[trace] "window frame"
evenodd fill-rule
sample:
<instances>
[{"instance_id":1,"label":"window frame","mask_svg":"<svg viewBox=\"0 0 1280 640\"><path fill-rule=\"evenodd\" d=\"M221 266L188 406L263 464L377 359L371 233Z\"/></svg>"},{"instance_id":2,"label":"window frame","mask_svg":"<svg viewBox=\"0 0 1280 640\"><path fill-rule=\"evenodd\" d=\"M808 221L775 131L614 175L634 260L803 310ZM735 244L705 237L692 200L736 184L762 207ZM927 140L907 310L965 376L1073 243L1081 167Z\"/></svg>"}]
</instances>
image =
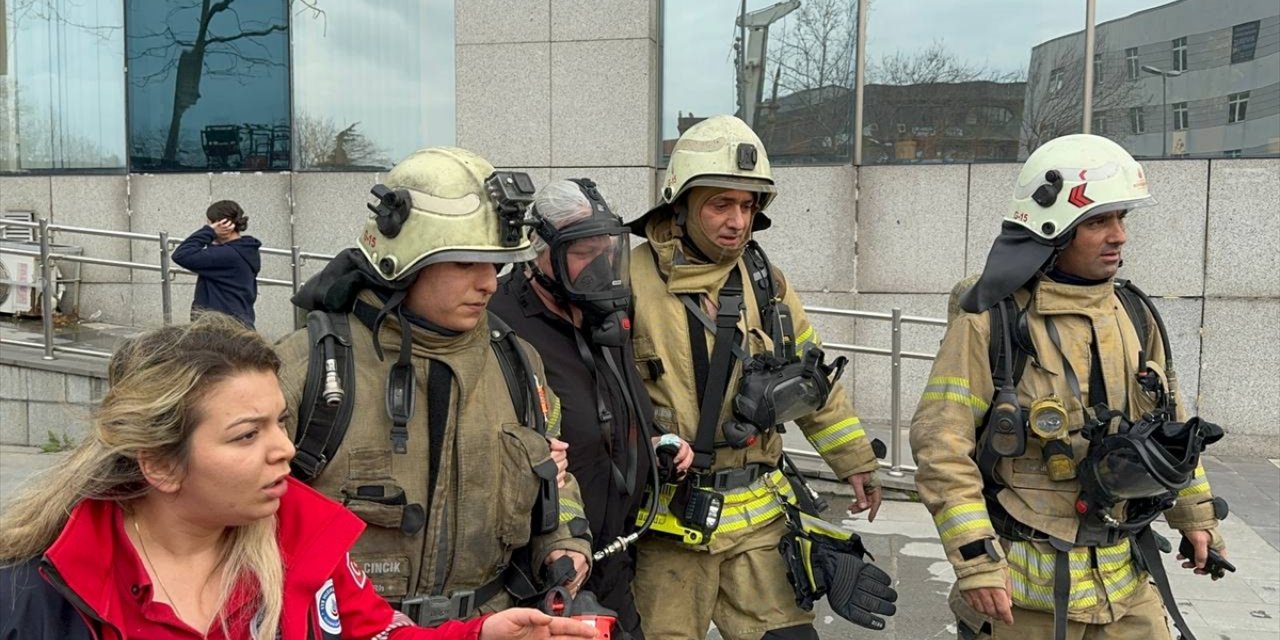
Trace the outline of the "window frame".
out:
<instances>
[{"instance_id":1,"label":"window frame","mask_svg":"<svg viewBox=\"0 0 1280 640\"><path fill-rule=\"evenodd\" d=\"M1184 131L1189 129L1189 111L1188 102L1183 101L1170 104L1172 118L1173 122L1172 131Z\"/></svg>"},{"instance_id":2,"label":"window frame","mask_svg":"<svg viewBox=\"0 0 1280 640\"><path fill-rule=\"evenodd\" d=\"M1129 81L1135 81L1141 78L1141 66L1137 47L1132 47L1125 50L1125 56L1127 68L1127 73Z\"/></svg>"},{"instance_id":3,"label":"window frame","mask_svg":"<svg viewBox=\"0 0 1280 640\"><path fill-rule=\"evenodd\" d=\"M1244 122L1247 118L1247 109L1250 96L1250 90L1228 94L1228 115L1227 124L1234 124Z\"/></svg>"},{"instance_id":4,"label":"window frame","mask_svg":"<svg viewBox=\"0 0 1280 640\"><path fill-rule=\"evenodd\" d=\"M1129 107L1129 121L1131 133L1140 135L1146 133L1144 108L1141 106Z\"/></svg>"},{"instance_id":5,"label":"window frame","mask_svg":"<svg viewBox=\"0 0 1280 640\"><path fill-rule=\"evenodd\" d=\"M1233 64L1247 62L1255 59L1258 40L1260 33L1260 20L1255 20L1232 26L1231 56L1230 63ZM1242 27L1243 29L1248 27L1252 27L1252 34L1246 33L1250 38L1248 43L1247 58L1243 54L1245 50L1239 46Z\"/></svg>"},{"instance_id":6,"label":"window frame","mask_svg":"<svg viewBox=\"0 0 1280 640\"><path fill-rule=\"evenodd\" d=\"M1188 40L1187 35L1171 40L1173 59L1172 71L1180 72L1184 72L1188 70L1187 61Z\"/></svg>"}]
</instances>

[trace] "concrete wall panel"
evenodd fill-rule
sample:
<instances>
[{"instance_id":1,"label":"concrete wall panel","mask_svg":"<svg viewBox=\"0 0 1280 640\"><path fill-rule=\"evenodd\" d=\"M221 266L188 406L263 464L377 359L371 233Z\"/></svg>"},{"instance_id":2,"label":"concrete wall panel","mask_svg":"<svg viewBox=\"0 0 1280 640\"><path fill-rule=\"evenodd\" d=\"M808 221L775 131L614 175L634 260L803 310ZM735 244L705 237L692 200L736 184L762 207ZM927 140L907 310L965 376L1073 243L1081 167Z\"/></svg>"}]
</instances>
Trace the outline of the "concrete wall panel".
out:
<instances>
[{"instance_id":1,"label":"concrete wall panel","mask_svg":"<svg viewBox=\"0 0 1280 640\"><path fill-rule=\"evenodd\" d=\"M549 166L551 162L551 45L544 41L524 44L483 44L458 46L456 50L456 87L457 145L479 153L496 166ZM590 101L580 92L578 98L585 103Z\"/></svg>"},{"instance_id":2,"label":"concrete wall panel","mask_svg":"<svg viewBox=\"0 0 1280 640\"><path fill-rule=\"evenodd\" d=\"M276 286L261 286L259 290L259 297L255 306L256 319L255 326L258 332L273 342L294 330L294 308L290 302L291 291L288 287Z\"/></svg>"},{"instance_id":3,"label":"concrete wall panel","mask_svg":"<svg viewBox=\"0 0 1280 640\"><path fill-rule=\"evenodd\" d=\"M853 362L856 375L854 402L856 411L865 422L888 423L891 417L891 359L887 356L858 354ZM888 313L895 307L901 308L904 315L945 318L947 296L939 294L864 294L859 295L858 310ZM926 382L932 365L931 361L903 359L902 364L900 399L902 428L908 426ZM902 330L902 349L906 351L936 354L945 328L905 323ZM888 349L892 346L891 322L884 320L859 319L856 323L857 344L861 346Z\"/></svg>"},{"instance_id":4,"label":"concrete wall panel","mask_svg":"<svg viewBox=\"0 0 1280 640\"><path fill-rule=\"evenodd\" d=\"M1205 295L1212 296L1280 298L1280 252L1275 249L1280 246L1280 160L1211 160L1209 183L1208 254L1206 258Z\"/></svg>"},{"instance_id":5,"label":"concrete wall panel","mask_svg":"<svg viewBox=\"0 0 1280 640\"><path fill-rule=\"evenodd\" d=\"M0 399L0 444L11 445L27 445L29 437L28 426L28 402L24 400L12 400ZM6 371L17 367L6 367Z\"/></svg>"},{"instance_id":6,"label":"concrete wall panel","mask_svg":"<svg viewBox=\"0 0 1280 640\"><path fill-rule=\"evenodd\" d=\"M369 190L384 179L385 174L365 172L337 173L300 172L292 174L293 203L293 241L305 251L332 255L354 245L369 215L366 204L373 200ZM303 267L304 279L324 268L325 262L320 260L306 260Z\"/></svg>"},{"instance_id":7,"label":"concrete wall panel","mask_svg":"<svg viewBox=\"0 0 1280 640\"><path fill-rule=\"evenodd\" d=\"M1132 280L1151 296L1201 296L1204 292L1204 240L1209 161L1170 161L1148 161L1143 163L1150 189L1157 202L1156 206L1137 209L1127 217L1128 242L1123 250L1126 265L1119 275Z\"/></svg>"},{"instance_id":8,"label":"concrete wall panel","mask_svg":"<svg viewBox=\"0 0 1280 640\"><path fill-rule=\"evenodd\" d=\"M1021 168L1021 164L976 164L969 167L968 222L965 275L980 273L984 267L986 258L994 240L999 234L1003 218L1007 212L1018 174Z\"/></svg>"},{"instance_id":9,"label":"concrete wall panel","mask_svg":"<svg viewBox=\"0 0 1280 640\"><path fill-rule=\"evenodd\" d=\"M756 236L774 263L783 271L791 285L804 292L856 292L856 206L854 201L855 171L851 166L780 168L774 171L779 193L767 211L773 225Z\"/></svg>"},{"instance_id":10,"label":"concrete wall panel","mask_svg":"<svg viewBox=\"0 0 1280 640\"><path fill-rule=\"evenodd\" d=\"M652 166L657 117L655 58L657 45L648 38L629 40L561 42L551 44L551 166ZM536 110L523 117L536 117ZM513 128L508 125L496 129L507 130ZM459 114L463 110L459 100Z\"/></svg>"},{"instance_id":11,"label":"concrete wall panel","mask_svg":"<svg viewBox=\"0 0 1280 640\"><path fill-rule=\"evenodd\" d=\"M1280 453L1280 423L1275 420L1274 399L1280 396L1280 379L1275 376L1280 364L1280 299L1252 300L1209 298L1205 303L1199 409L1205 418L1220 424L1229 433L1217 453L1233 453L1278 458ZM1235 443L1249 443L1250 449L1238 450ZM1258 437L1240 439L1241 435Z\"/></svg>"},{"instance_id":12,"label":"concrete wall panel","mask_svg":"<svg viewBox=\"0 0 1280 640\"><path fill-rule=\"evenodd\" d=\"M615 213L625 220L630 220L638 217L650 208L655 203L655 195L653 191L653 170L643 167L583 167L579 168L555 168L549 172L552 179L561 179L587 177L595 181L604 197ZM546 182L537 182L540 187Z\"/></svg>"},{"instance_id":13,"label":"concrete wall panel","mask_svg":"<svg viewBox=\"0 0 1280 640\"><path fill-rule=\"evenodd\" d=\"M878 166L861 168L859 176L860 200L858 204L858 288L860 292L945 293L964 275L967 219L968 166Z\"/></svg>"},{"instance_id":14,"label":"concrete wall panel","mask_svg":"<svg viewBox=\"0 0 1280 640\"><path fill-rule=\"evenodd\" d=\"M130 231L127 176L123 175L106 175L102 176L52 176L51 203L54 222L58 224L121 231ZM59 232L55 236L57 243L82 247L84 256L129 262L131 254L128 239ZM86 283L128 283L131 279L128 270L123 268L81 264L80 279Z\"/></svg>"},{"instance_id":15,"label":"concrete wall panel","mask_svg":"<svg viewBox=\"0 0 1280 640\"><path fill-rule=\"evenodd\" d=\"M550 22L551 10L547 0L455 0L455 42L460 45L526 42L544 42L551 36Z\"/></svg>"},{"instance_id":16,"label":"concrete wall panel","mask_svg":"<svg viewBox=\"0 0 1280 640\"><path fill-rule=\"evenodd\" d=\"M133 320L132 304L134 284L106 283L87 283L81 287L79 295L79 317L84 321L90 321L124 325L130 325ZM122 271L125 279L129 278L129 274Z\"/></svg>"},{"instance_id":17,"label":"concrete wall panel","mask_svg":"<svg viewBox=\"0 0 1280 640\"><path fill-rule=\"evenodd\" d=\"M51 178L47 176L18 176L16 177L0 177L0 212L13 211L34 211L36 219L51 217L51 200L50 196Z\"/></svg>"},{"instance_id":18,"label":"concrete wall panel","mask_svg":"<svg viewBox=\"0 0 1280 640\"><path fill-rule=\"evenodd\" d=\"M574 41L643 38L656 38L657 32L655 28L659 0L551 0L551 41Z\"/></svg>"},{"instance_id":19,"label":"concrete wall panel","mask_svg":"<svg viewBox=\"0 0 1280 640\"><path fill-rule=\"evenodd\" d=\"M1181 394L1179 402L1189 411L1189 415L1196 415L1201 365L1201 326L1204 302L1201 298L1153 298L1154 303L1159 310L1168 330L1177 375Z\"/></svg>"},{"instance_id":20,"label":"concrete wall panel","mask_svg":"<svg viewBox=\"0 0 1280 640\"><path fill-rule=\"evenodd\" d=\"M291 175L286 173L219 173L211 176L211 201L233 200L240 204L249 218L248 233L262 242L263 246L286 250L292 245L292 229L290 193ZM288 279L290 275L289 258L263 254L261 277ZM185 227L174 232L190 233Z\"/></svg>"}]
</instances>

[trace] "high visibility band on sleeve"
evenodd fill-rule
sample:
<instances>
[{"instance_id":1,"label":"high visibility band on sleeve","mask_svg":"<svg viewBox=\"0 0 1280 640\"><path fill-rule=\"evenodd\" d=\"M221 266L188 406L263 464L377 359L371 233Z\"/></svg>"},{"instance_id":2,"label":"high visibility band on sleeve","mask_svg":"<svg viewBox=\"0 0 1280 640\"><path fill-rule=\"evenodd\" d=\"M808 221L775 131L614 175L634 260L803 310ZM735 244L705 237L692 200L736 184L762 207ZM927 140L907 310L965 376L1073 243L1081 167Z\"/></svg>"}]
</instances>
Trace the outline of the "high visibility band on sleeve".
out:
<instances>
[{"instance_id":1,"label":"high visibility band on sleeve","mask_svg":"<svg viewBox=\"0 0 1280 640\"><path fill-rule=\"evenodd\" d=\"M845 444L866 436L865 431L860 425L860 420L856 417L850 417L822 429L811 435L805 435L809 441L818 453L822 454L827 453Z\"/></svg>"},{"instance_id":2,"label":"high visibility band on sleeve","mask_svg":"<svg viewBox=\"0 0 1280 640\"><path fill-rule=\"evenodd\" d=\"M559 501L559 522L565 523L575 519L586 519L584 508L580 503L564 497L562 495Z\"/></svg>"},{"instance_id":3,"label":"high visibility band on sleeve","mask_svg":"<svg viewBox=\"0 0 1280 640\"><path fill-rule=\"evenodd\" d=\"M796 347L797 355L803 356L811 344L813 344L817 341L815 329L811 326L804 330L801 334L796 337Z\"/></svg>"},{"instance_id":4,"label":"high visibility band on sleeve","mask_svg":"<svg viewBox=\"0 0 1280 640\"><path fill-rule=\"evenodd\" d=\"M975 424L978 424L985 415L989 407L989 400L973 395L970 391L970 385L968 379L957 377L935 377L930 378L922 396L923 401L943 401L952 402L966 406L970 409L974 417Z\"/></svg>"},{"instance_id":5,"label":"high visibility band on sleeve","mask_svg":"<svg viewBox=\"0 0 1280 640\"><path fill-rule=\"evenodd\" d=\"M1178 492L1178 497L1186 497L1208 493L1211 489L1207 478L1197 473L1197 479L1193 480L1189 485Z\"/></svg>"},{"instance_id":6,"label":"high visibility band on sleeve","mask_svg":"<svg viewBox=\"0 0 1280 640\"><path fill-rule=\"evenodd\" d=\"M562 414L561 407L561 403L558 396L552 398L552 405L547 417L546 425L548 437L559 438L561 430L561 418Z\"/></svg>"},{"instance_id":7,"label":"high visibility band on sleeve","mask_svg":"<svg viewBox=\"0 0 1280 640\"><path fill-rule=\"evenodd\" d=\"M934 516L934 521L943 545L965 533L977 530L993 530L992 524L990 520L984 503L965 503L945 509Z\"/></svg>"}]
</instances>

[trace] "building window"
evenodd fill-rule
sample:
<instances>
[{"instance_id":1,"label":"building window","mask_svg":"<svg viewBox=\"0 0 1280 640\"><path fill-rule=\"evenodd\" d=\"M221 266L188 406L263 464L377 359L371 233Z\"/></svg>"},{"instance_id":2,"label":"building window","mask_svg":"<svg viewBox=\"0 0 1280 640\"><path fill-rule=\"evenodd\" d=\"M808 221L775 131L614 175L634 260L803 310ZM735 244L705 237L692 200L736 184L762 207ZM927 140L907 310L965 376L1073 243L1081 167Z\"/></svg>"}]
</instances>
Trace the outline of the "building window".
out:
<instances>
[{"instance_id":1,"label":"building window","mask_svg":"<svg viewBox=\"0 0 1280 640\"><path fill-rule=\"evenodd\" d=\"M1056 68L1051 71L1049 78L1049 94L1055 94L1063 88L1064 82L1065 70L1062 68Z\"/></svg>"},{"instance_id":2,"label":"building window","mask_svg":"<svg viewBox=\"0 0 1280 640\"><path fill-rule=\"evenodd\" d=\"M1145 124L1143 108L1141 107L1131 107L1129 110L1130 129L1133 134L1141 134L1145 132Z\"/></svg>"},{"instance_id":3,"label":"building window","mask_svg":"<svg viewBox=\"0 0 1280 640\"><path fill-rule=\"evenodd\" d=\"M1105 112L1094 113L1092 120L1092 133L1096 135L1107 135L1107 120Z\"/></svg>"},{"instance_id":4,"label":"building window","mask_svg":"<svg viewBox=\"0 0 1280 640\"><path fill-rule=\"evenodd\" d=\"M1187 102L1179 102L1172 105L1173 119L1173 130L1185 130L1189 128L1188 113Z\"/></svg>"},{"instance_id":5,"label":"building window","mask_svg":"<svg viewBox=\"0 0 1280 640\"><path fill-rule=\"evenodd\" d=\"M1237 123L1245 120L1250 92L1245 91L1228 95L1228 123Z\"/></svg>"},{"instance_id":6,"label":"building window","mask_svg":"<svg viewBox=\"0 0 1280 640\"><path fill-rule=\"evenodd\" d=\"M0 0L0 173L124 171L125 167L125 83L122 75L125 41L121 0L97 0L93 2L39 2Z\"/></svg>"},{"instance_id":7,"label":"building window","mask_svg":"<svg viewBox=\"0 0 1280 640\"><path fill-rule=\"evenodd\" d=\"M1260 21L1249 22L1234 26L1232 32L1231 64L1253 60L1255 53L1258 38Z\"/></svg>"},{"instance_id":8,"label":"building window","mask_svg":"<svg viewBox=\"0 0 1280 640\"><path fill-rule=\"evenodd\" d=\"M1229 158L1242 158L1242 149L1233 149L1231 150L1227 150L1223 152L1224 157Z\"/></svg>"},{"instance_id":9,"label":"building window","mask_svg":"<svg viewBox=\"0 0 1280 640\"><path fill-rule=\"evenodd\" d=\"M1173 40L1172 45L1173 61L1172 66L1174 71L1182 72L1187 70L1187 38L1184 36Z\"/></svg>"},{"instance_id":10,"label":"building window","mask_svg":"<svg viewBox=\"0 0 1280 640\"><path fill-rule=\"evenodd\" d=\"M139 1L126 2L129 151L131 169L145 171L286 170L290 168L289 25L286 0L223 0L217 3L189 3L181 5Z\"/></svg>"},{"instance_id":11,"label":"building window","mask_svg":"<svg viewBox=\"0 0 1280 640\"><path fill-rule=\"evenodd\" d=\"M424 146L453 146L456 142L454 0L432 0L409 2L387 2L383 0L345 0L317 3L324 13L319 14L296 3L292 18L293 136L294 168L302 170L377 170L386 168ZM353 91L353 79L360 89Z\"/></svg>"},{"instance_id":12,"label":"building window","mask_svg":"<svg viewBox=\"0 0 1280 640\"><path fill-rule=\"evenodd\" d=\"M1101 82L1103 69L1103 57L1101 53L1095 53L1093 61L1093 82L1096 86Z\"/></svg>"},{"instance_id":13,"label":"building window","mask_svg":"<svg viewBox=\"0 0 1280 640\"><path fill-rule=\"evenodd\" d=\"M1138 55L1138 49L1135 47L1125 49L1126 64L1129 80L1137 80L1140 76L1140 67Z\"/></svg>"}]
</instances>

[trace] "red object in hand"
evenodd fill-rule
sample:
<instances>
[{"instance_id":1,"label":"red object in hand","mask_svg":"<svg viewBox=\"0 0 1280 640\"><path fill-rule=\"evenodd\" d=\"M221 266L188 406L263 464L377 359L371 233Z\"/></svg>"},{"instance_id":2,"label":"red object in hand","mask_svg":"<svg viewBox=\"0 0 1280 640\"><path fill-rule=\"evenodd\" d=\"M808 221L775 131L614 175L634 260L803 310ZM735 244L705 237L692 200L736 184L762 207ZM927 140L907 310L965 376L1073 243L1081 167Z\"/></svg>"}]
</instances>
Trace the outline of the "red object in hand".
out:
<instances>
[{"instance_id":1,"label":"red object in hand","mask_svg":"<svg viewBox=\"0 0 1280 640\"><path fill-rule=\"evenodd\" d=\"M596 628L596 640L611 640L612 633L617 622L617 613L600 605L593 594L587 591L580 591L577 598L573 598L564 587L558 586L549 591L542 604L543 612L553 616L571 618Z\"/></svg>"}]
</instances>

